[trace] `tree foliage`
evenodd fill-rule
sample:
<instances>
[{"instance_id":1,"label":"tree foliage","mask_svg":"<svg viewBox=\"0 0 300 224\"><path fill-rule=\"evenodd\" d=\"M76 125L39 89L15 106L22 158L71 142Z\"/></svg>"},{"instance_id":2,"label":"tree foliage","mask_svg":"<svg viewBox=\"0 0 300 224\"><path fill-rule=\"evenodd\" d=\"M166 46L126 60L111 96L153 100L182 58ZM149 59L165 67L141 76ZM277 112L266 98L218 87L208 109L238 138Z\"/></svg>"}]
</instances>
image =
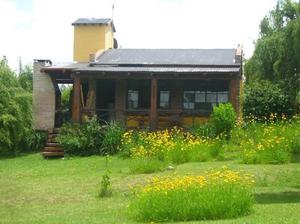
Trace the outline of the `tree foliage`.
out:
<instances>
[{"instance_id":1,"label":"tree foliage","mask_svg":"<svg viewBox=\"0 0 300 224\"><path fill-rule=\"evenodd\" d=\"M300 90L300 3L297 3L291 0L282 0L277 3L275 8L268 13L262 20L260 26L260 38L257 40L254 53L251 59L248 60L245 65L245 72L247 84L254 82L257 80L268 80L280 87L288 97L288 100L295 110L299 106L298 97Z\"/></svg>"},{"instance_id":2,"label":"tree foliage","mask_svg":"<svg viewBox=\"0 0 300 224\"><path fill-rule=\"evenodd\" d=\"M31 112L31 93L23 89L20 85L16 76L12 70L2 61L0 63L0 154L11 152L17 153L21 148L20 146L25 144L27 135L31 130L31 123L32 119Z\"/></svg>"},{"instance_id":3,"label":"tree foliage","mask_svg":"<svg viewBox=\"0 0 300 224\"><path fill-rule=\"evenodd\" d=\"M285 114L289 114L292 112L289 105L288 97L284 93L282 89L278 85L266 80L262 80L258 82L253 82L247 85L245 89L244 96L245 97L244 102L243 113L246 117L251 116L249 117L254 117L258 119L269 118L273 114L279 114L277 115Z\"/></svg>"},{"instance_id":4,"label":"tree foliage","mask_svg":"<svg viewBox=\"0 0 300 224\"><path fill-rule=\"evenodd\" d=\"M18 81L21 87L25 90L32 92L33 88L33 72L32 67L28 66L24 66L26 67L23 69L18 77Z\"/></svg>"}]
</instances>

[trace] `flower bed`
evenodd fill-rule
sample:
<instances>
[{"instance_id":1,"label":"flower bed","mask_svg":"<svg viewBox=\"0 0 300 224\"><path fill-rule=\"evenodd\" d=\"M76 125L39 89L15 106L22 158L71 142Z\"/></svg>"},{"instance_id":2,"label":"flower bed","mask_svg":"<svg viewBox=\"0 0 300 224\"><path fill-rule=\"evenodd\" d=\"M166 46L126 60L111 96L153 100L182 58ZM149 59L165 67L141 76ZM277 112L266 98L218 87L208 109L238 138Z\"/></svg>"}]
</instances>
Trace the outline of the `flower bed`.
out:
<instances>
[{"instance_id":1,"label":"flower bed","mask_svg":"<svg viewBox=\"0 0 300 224\"><path fill-rule=\"evenodd\" d=\"M136 161L133 165L138 164L142 165L148 163L157 164L161 161L160 165L168 163L179 164L191 161L206 161L219 155L221 149L220 140L219 138L211 139L195 136L176 127L172 129L154 132L149 132L141 131L137 132L129 131L123 135L121 148L123 153ZM135 167L135 170L142 170L141 167ZM138 162L140 160L143 162Z\"/></svg>"},{"instance_id":2,"label":"flower bed","mask_svg":"<svg viewBox=\"0 0 300 224\"><path fill-rule=\"evenodd\" d=\"M232 171L227 169L209 172L204 175L194 176L181 176L155 177L149 180L148 184L136 189L136 196L130 204L130 210L133 217L139 221L176 221L199 220L212 219L231 218L244 215L249 213L253 204L252 188L254 181L252 176L241 172Z\"/></svg>"}]
</instances>

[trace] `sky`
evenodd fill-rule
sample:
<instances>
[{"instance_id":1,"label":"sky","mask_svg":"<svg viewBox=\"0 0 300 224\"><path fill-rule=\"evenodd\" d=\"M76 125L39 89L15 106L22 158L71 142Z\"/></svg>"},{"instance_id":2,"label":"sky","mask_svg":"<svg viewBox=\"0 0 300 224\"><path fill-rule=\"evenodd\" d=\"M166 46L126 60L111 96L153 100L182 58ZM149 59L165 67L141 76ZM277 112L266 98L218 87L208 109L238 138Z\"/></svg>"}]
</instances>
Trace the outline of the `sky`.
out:
<instances>
[{"instance_id":1,"label":"sky","mask_svg":"<svg viewBox=\"0 0 300 224\"><path fill-rule=\"evenodd\" d=\"M29 0L0 0L0 57L6 56L11 67L17 70L18 66L18 59L21 58L23 65L32 63L33 59L49 59L55 62L71 62L73 55L73 28L70 24L78 18L95 18L112 17L117 31L115 35L121 48L236 48L238 44L242 44L246 58L251 57L254 49L254 41L258 38L260 21L276 4L277 0L146 0ZM115 6L112 14L112 4Z\"/></svg>"}]
</instances>

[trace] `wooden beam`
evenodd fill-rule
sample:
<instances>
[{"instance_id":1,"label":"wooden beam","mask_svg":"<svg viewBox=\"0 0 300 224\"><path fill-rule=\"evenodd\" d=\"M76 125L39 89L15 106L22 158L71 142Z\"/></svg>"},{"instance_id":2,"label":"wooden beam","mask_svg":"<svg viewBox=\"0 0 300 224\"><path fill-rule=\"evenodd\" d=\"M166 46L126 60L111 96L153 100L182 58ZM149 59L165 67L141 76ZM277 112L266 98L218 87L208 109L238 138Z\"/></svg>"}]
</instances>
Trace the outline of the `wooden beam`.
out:
<instances>
[{"instance_id":1,"label":"wooden beam","mask_svg":"<svg viewBox=\"0 0 300 224\"><path fill-rule=\"evenodd\" d=\"M240 80L236 78L230 80L229 93L229 100L231 104L232 104L234 108L238 115L239 113L239 84Z\"/></svg>"},{"instance_id":2,"label":"wooden beam","mask_svg":"<svg viewBox=\"0 0 300 224\"><path fill-rule=\"evenodd\" d=\"M157 78L156 80L155 78L151 80L151 100L150 117L150 128L151 130L155 130L157 127L157 117L158 119L157 110L157 93L158 89Z\"/></svg>"},{"instance_id":3,"label":"wooden beam","mask_svg":"<svg viewBox=\"0 0 300 224\"><path fill-rule=\"evenodd\" d=\"M115 105L116 113L115 115L116 121L123 125L125 125L125 118L124 114L126 109L126 101L127 91L126 84L126 80L116 80L115 83Z\"/></svg>"},{"instance_id":4,"label":"wooden beam","mask_svg":"<svg viewBox=\"0 0 300 224\"><path fill-rule=\"evenodd\" d=\"M75 123L80 123L81 105L81 84L80 77L76 76L74 78L73 93L73 97L72 114L72 121Z\"/></svg>"},{"instance_id":5,"label":"wooden beam","mask_svg":"<svg viewBox=\"0 0 300 224\"><path fill-rule=\"evenodd\" d=\"M79 74L77 74L77 75L83 78L88 78L109 79L137 79L135 80L147 79L149 80L153 78L168 80L170 79L173 80L209 80L213 79L217 80L221 79L222 80L226 79L229 80L235 77L239 76L239 73L211 73L206 75L202 73L173 73L167 74L153 73L152 76L148 73L132 73L129 77L127 73L110 73L112 72L104 73L99 73L83 72Z\"/></svg>"}]
</instances>

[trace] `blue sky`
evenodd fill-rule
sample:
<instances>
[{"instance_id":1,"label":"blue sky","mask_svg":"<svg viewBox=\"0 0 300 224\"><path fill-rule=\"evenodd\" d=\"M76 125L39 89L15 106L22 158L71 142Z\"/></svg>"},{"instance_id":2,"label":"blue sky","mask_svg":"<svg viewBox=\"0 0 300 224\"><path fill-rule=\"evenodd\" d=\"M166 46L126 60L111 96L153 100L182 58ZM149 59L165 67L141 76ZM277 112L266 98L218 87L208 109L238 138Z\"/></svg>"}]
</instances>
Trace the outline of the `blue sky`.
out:
<instances>
[{"instance_id":1,"label":"blue sky","mask_svg":"<svg viewBox=\"0 0 300 224\"><path fill-rule=\"evenodd\" d=\"M29 14L32 13L32 0L17 0L13 1L16 3L16 8L21 11L23 11Z\"/></svg>"},{"instance_id":2,"label":"blue sky","mask_svg":"<svg viewBox=\"0 0 300 224\"><path fill-rule=\"evenodd\" d=\"M72 61L73 42L73 28L70 24L79 17L111 17L112 13L111 5L115 2L114 20L117 31L116 36L121 47L126 48L234 48L239 44L243 44L246 57L250 57L254 48L253 42L258 36L259 23L265 14L275 6L277 0L167 0L86 0L82 1L64 0L0 0L0 26L4 35L0 35L0 56L6 55L11 66L16 67L20 56L24 64L31 63L34 58L44 58L59 62L59 61L68 62Z\"/></svg>"}]
</instances>

